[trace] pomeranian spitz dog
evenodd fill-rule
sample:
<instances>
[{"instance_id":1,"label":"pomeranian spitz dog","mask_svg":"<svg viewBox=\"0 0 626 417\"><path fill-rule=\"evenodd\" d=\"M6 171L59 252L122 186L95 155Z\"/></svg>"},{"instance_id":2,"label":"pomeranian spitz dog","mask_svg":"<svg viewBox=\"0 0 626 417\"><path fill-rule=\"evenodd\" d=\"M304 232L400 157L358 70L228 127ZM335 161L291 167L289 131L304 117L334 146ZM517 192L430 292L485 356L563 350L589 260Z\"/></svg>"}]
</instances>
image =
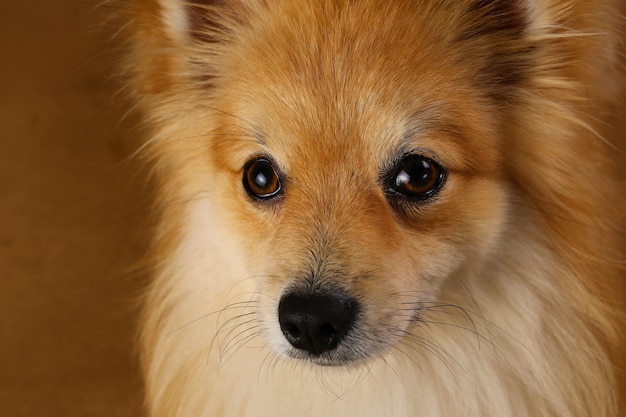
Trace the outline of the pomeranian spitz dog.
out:
<instances>
[{"instance_id":1,"label":"pomeranian spitz dog","mask_svg":"<svg viewBox=\"0 0 626 417\"><path fill-rule=\"evenodd\" d=\"M145 300L142 347L149 415L157 417L310 416L518 417L565 416L620 417L626 413L622 403L624 282L623 188L616 183L615 150L604 121L621 94L623 71L621 56L622 0L133 0L126 6L131 50L127 72L153 134L145 146L157 178L159 223L150 260L155 276Z\"/></svg>"}]
</instances>

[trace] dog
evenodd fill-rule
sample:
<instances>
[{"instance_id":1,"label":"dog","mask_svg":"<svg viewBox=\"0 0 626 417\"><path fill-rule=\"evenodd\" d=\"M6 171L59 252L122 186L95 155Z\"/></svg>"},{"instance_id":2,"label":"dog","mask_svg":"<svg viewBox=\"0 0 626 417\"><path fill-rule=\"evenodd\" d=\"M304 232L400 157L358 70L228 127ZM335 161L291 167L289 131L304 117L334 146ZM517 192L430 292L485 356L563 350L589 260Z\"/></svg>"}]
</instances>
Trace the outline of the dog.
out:
<instances>
[{"instance_id":1,"label":"dog","mask_svg":"<svg viewBox=\"0 0 626 417\"><path fill-rule=\"evenodd\" d=\"M617 417L625 414L623 390L624 239L623 190L616 175L618 150L605 121L621 99L624 77L622 36L625 19L618 0L135 0L124 5L129 49L125 72L151 133L143 148L155 176L158 223L149 260L153 277L145 296L141 340L148 414L155 417L374 416Z\"/></svg>"}]
</instances>

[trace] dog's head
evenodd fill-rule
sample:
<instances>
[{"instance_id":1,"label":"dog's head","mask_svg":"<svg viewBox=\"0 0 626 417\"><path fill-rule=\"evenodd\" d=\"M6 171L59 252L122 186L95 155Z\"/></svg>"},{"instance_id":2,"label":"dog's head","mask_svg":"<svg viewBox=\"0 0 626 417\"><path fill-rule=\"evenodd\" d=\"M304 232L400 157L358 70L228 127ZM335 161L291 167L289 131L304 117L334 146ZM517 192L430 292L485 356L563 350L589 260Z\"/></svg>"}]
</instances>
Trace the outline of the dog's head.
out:
<instances>
[{"instance_id":1,"label":"dog's head","mask_svg":"<svg viewBox=\"0 0 626 417\"><path fill-rule=\"evenodd\" d=\"M223 63L228 66L212 79L216 123L215 140L209 154L220 173L220 195L231 210L239 234L245 237L245 257L250 260L249 269L260 281L259 309L266 338L278 352L324 364L341 364L382 353L404 336L407 330L438 297L440 287L455 274L479 264L493 246L503 222L506 200L500 177L499 132L501 96L517 82L519 68L498 60L499 37L519 37L518 12L514 7L495 9L494 2L469 2L465 13L447 26L433 25L434 13L446 13L445 8L407 3L403 7L297 2L250 11L251 21L241 26ZM490 27L479 18L494 12L502 13L507 25Z\"/></svg>"},{"instance_id":2,"label":"dog's head","mask_svg":"<svg viewBox=\"0 0 626 417\"><path fill-rule=\"evenodd\" d=\"M461 275L479 276L506 223L509 195L503 159L509 113L525 83L535 45L525 36L531 11L520 1L497 0L403 1L204 1L182 5L168 1L161 9L170 25L168 41L178 49L154 68L168 68L167 74L153 73L143 82L146 98L164 92L190 114L160 114L184 141L169 142L167 152L182 154L189 163L179 167L217 203L220 227L241 239L241 254L235 257L259 283L259 312L265 337L277 352L327 365L341 364L381 354L402 339L431 303L444 299L441 289Z\"/></svg>"},{"instance_id":3,"label":"dog's head","mask_svg":"<svg viewBox=\"0 0 626 417\"><path fill-rule=\"evenodd\" d=\"M264 335L277 352L329 365L356 361L381 353L400 340L453 276L474 269L491 252L504 222L507 198L501 172L500 130L507 101L522 80L527 50L521 39L524 28L524 11L513 2L497 1L434 2L339 2L314 0L287 2L198 2L176 12L196 16L183 24L186 42L190 56L187 75L196 88L180 92L202 117L189 127L182 118L178 128L187 132L188 152L203 153L204 174L211 178L211 191L222 209L221 227L241 237L242 256L237 259L259 283L259 309Z\"/></svg>"}]
</instances>

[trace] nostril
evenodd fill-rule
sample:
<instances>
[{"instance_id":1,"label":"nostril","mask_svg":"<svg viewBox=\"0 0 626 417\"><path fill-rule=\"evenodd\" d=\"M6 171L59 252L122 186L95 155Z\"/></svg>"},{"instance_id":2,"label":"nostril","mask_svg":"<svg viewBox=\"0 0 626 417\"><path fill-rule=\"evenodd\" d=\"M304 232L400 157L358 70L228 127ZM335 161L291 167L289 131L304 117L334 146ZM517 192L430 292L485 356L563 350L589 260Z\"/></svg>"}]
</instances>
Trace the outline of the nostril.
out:
<instances>
[{"instance_id":1,"label":"nostril","mask_svg":"<svg viewBox=\"0 0 626 417\"><path fill-rule=\"evenodd\" d=\"M300 339L301 331L299 327L295 324L287 321L281 326L283 333L290 343L295 346L301 344Z\"/></svg>"},{"instance_id":2,"label":"nostril","mask_svg":"<svg viewBox=\"0 0 626 417\"><path fill-rule=\"evenodd\" d=\"M296 325L291 323L287 323L286 327L286 331L293 337L299 337L300 335L300 330Z\"/></svg>"},{"instance_id":3,"label":"nostril","mask_svg":"<svg viewBox=\"0 0 626 417\"><path fill-rule=\"evenodd\" d=\"M305 296L290 294L283 297L279 304L279 321L282 332L291 345L298 349L304 350L312 354L317 355L335 349L348 333L354 324L359 310L359 306L356 300L341 293L315 294Z\"/></svg>"}]
</instances>

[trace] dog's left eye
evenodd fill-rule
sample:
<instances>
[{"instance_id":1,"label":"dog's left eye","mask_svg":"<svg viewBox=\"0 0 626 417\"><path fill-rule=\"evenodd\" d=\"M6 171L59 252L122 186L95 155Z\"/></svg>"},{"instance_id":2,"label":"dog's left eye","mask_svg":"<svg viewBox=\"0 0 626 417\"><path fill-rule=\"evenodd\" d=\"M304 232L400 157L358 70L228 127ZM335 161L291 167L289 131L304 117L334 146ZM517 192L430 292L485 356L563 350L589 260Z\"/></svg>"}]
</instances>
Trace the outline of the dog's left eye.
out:
<instances>
[{"instance_id":1,"label":"dog's left eye","mask_svg":"<svg viewBox=\"0 0 626 417\"><path fill-rule=\"evenodd\" d=\"M425 200L435 195L441 188L444 182L446 173L444 169L438 164L432 160L422 155L409 155L400 161L390 179L390 191L408 198L418 200Z\"/></svg>"},{"instance_id":2,"label":"dog's left eye","mask_svg":"<svg viewBox=\"0 0 626 417\"><path fill-rule=\"evenodd\" d=\"M250 196L258 200L266 200L271 199L279 195L282 189L279 177L272 163L267 158L256 158L246 163L244 167L243 180L244 187Z\"/></svg>"}]
</instances>

